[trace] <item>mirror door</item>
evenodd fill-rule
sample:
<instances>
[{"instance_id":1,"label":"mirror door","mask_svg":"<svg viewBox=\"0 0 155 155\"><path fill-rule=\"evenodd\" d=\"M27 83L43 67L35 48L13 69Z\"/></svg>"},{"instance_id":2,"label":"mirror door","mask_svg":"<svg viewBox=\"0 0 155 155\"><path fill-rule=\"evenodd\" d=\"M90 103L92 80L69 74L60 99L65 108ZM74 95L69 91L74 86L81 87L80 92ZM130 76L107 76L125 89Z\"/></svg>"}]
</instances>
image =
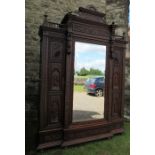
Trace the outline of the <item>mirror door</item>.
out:
<instances>
[{"instance_id":1,"label":"mirror door","mask_svg":"<svg viewBox=\"0 0 155 155\"><path fill-rule=\"evenodd\" d=\"M102 45L89 43L79 42L76 41L75 44L74 65L74 76L73 97L73 111L72 122L77 122L93 120L99 119L103 119L104 117L104 99L105 79L106 59L106 46Z\"/></svg>"}]
</instances>

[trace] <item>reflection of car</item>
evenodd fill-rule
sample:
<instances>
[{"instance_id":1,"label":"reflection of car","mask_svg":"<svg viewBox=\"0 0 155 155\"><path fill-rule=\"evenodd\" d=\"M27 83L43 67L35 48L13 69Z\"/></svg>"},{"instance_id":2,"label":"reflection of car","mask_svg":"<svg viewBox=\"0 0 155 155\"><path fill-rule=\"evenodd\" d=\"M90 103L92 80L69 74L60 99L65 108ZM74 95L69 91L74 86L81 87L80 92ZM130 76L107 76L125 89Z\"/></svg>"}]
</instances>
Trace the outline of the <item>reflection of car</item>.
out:
<instances>
[{"instance_id":1,"label":"reflection of car","mask_svg":"<svg viewBox=\"0 0 155 155\"><path fill-rule=\"evenodd\" d=\"M103 96L104 82L104 77L96 77L92 78L88 78L85 83L85 87L88 94L93 94L97 96Z\"/></svg>"}]
</instances>

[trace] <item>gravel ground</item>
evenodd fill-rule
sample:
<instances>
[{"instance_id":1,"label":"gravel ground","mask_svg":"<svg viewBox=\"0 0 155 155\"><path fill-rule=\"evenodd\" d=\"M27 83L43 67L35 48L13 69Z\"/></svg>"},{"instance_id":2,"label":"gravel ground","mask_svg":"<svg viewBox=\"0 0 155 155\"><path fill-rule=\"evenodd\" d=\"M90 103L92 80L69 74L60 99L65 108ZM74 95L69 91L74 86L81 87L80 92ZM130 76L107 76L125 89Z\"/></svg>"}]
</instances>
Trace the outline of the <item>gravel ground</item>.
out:
<instances>
[{"instance_id":1,"label":"gravel ground","mask_svg":"<svg viewBox=\"0 0 155 155\"><path fill-rule=\"evenodd\" d=\"M98 97L91 95L89 95L84 92L74 92L73 107L73 122L76 122L89 120L100 119L104 117L103 115L104 109L104 97Z\"/></svg>"}]
</instances>

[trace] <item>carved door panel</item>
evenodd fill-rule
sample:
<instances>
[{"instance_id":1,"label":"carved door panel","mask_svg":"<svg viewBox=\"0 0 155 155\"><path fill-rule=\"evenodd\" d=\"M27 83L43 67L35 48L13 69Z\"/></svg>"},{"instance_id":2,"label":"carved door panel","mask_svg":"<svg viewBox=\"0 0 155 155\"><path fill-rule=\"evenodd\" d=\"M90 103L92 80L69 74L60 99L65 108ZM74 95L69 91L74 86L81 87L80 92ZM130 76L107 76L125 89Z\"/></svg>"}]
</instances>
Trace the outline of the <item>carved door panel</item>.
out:
<instances>
[{"instance_id":1,"label":"carved door panel","mask_svg":"<svg viewBox=\"0 0 155 155\"><path fill-rule=\"evenodd\" d=\"M64 102L63 97L64 99L64 88L65 66L65 44L64 39L58 38L53 38L52 36L48 36L48 40L46 46L48 43L48 47L46 55L47 55L46 63L45 64L41 64L45 67L42 69L46 70L46 75L43 80L47 80L43 83L47 84L44 86L45 88L44 96L46 96L46 101L45 99L43 105L45 116L43 122L44 122L44 126L45 128L49 126L51 127L49 128L56 127L61 127L63 122L62 118L63 116L63 112ZM45 91L46 92L48 93L45 94Z\"/></svg>"},{"instance_id":2,"label":"carved door panel","mask_svg":"<svg viewBox=\"0 0 155 155\"><path fill-rule=\"evenodd\" d=\"M49 41L49 50L48 65L48 88L48 92L47 115L48 125L55 127L56 123L58 127L59 126L62 126L63 120L62 121L63 116L63 112L64 102L63 97L64 99L64 80L65 72L64 68L65 64L65 56L64 58L65 50L65 43L64 41L60 39L56 39L50 38Z\"/></svg>"},{"instance_id":3,"label":"carved door panel","mask_svg":"<svg viewBox=\"0 0 155 155\"><path fill-rule=\"evenodd\" d=\"M42 61L41 68L41 89L40 118L40 142L39 148L45 148L44 144L48 142L51 142L50 146L55 145L60 145L62 138L63 140L62 134L63 136L63 125L64 119L63 121L64 115L64 96L65 92L64 91L65 69L65 37L65 33L61 31L56 32L52 32L55 30L51 30L47 31L47 30L43 33L41 45L42 45L41 57Z\"/></svg>"}]
</instances>

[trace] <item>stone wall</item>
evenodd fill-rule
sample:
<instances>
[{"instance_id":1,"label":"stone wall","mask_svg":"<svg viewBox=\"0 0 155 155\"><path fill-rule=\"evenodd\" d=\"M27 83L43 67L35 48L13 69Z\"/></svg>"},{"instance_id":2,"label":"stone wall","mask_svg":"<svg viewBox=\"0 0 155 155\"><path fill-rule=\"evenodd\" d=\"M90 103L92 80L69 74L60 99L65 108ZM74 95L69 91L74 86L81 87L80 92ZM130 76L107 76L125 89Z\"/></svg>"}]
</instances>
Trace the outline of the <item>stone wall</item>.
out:
<instances>
[{"instance_id":1,"label":"stone wall","mask_svg":"<svg viewBox=\"0 0 155 155\"><path fill-rule=\"evenodd\" d=\"M26 129L26 150L35 149L37 142L37 134L39 122L39 107L40 97L39 99L40 94L39 90L40 86L40 39L38 35L38 31L39 27L42 23L44 13L48 14L48 19L53 22L60 23L65 14L71 11L77 10L80 6L85 7L89 5L93 5L97 10L107 14L107 22L110 23L113 21L120 26L117 29L117 33L122 35L122 32L127 32L127 18L128 14L127 10L128 6L126 3L126 0L107 0L107 4L105 0L25 0L25 11L26 15L25 20L25 53L26 51L25 58L25 63L26 61L25 68L26 69L25 76L26 76L25 83L26 94L25 99L26 99L25 104L26 111L25 115L26 125L25 123Z\"/></svg>"}]
</instances>

